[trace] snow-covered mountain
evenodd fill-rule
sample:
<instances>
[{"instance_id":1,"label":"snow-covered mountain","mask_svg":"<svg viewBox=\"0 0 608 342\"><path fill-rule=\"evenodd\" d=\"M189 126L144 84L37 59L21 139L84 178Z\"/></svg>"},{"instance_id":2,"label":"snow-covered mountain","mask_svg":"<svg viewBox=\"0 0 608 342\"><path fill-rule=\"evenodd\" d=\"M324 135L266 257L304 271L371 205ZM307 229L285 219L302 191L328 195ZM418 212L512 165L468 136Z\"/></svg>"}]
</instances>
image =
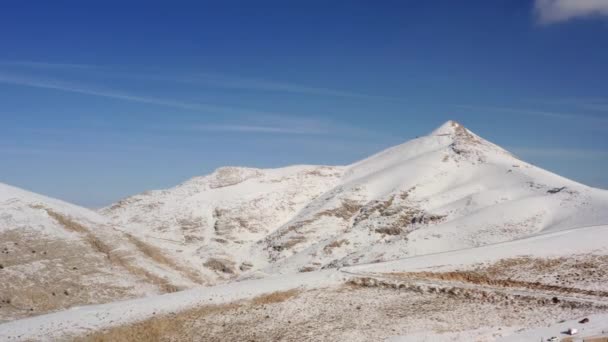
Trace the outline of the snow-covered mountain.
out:
<instances>
[{"instance_id":1,"label":"snow-covered mountain","mask_svg":"<svg viewBox=\"0 0 608 342\"><path fill-rule=\"evenodd\" d=\"M305 333L323 340L376 340L403 335L404 340L476 340L491 341L516 331L527 336L541 337L554 333L555 327L539 333L521 330L586 315L600 322L581 326L594 335L606 320L607 277L608 191L588 187L530 165L451 120L427 135L391 148L348 166L294 166L276 169L224 167L206 176L193 178L173 188L132 196L97 212L0 183L0 339L19 341L40 340L118 340L132 338L191 340L242 340L249 336L301 341ZM153 295L187 288L193 289L165 295ZM75 305L115 302L79 308ZM67 308L71 310L26 318ZM311 332L310 325L322 327Z\"/></svg>"},{"instance_id":2,"label":"snow-covered mountain","mask_svg":"<svg viewBox=\"0 0 608 342\"><path fill-rule=\"evenodd\" d=\"M109 221L96 212L0 183L0 321L35 315L83 304L100 303L121 299L168 292L191 287L198 283L196 272L185 272L186 267L181 267L179 262L164 258L158 249L114 228Z\"/></svg>"},{"instance_id":3,"label":"snow-covered mountain","mask_svg":"<svg viewBox=\"0 0 608 342\"><path fill-rule=\"evenodd\" d=\"M448 121L428 135L406 142L348 166L297 166L275 169L258 169L235 167L220 168L208 176L197 177L168 190L153 191L127 198L100 211L115 227L159 249L170 259L186 263L209 283L239 277L256 277L264 274L304 271L383 261L417 255L479 246L518 239L544 232L608 222L608 191L591 188L556 175L524 162L503 149L481 138L456 122Z\"/></svg>"}]
</instances>

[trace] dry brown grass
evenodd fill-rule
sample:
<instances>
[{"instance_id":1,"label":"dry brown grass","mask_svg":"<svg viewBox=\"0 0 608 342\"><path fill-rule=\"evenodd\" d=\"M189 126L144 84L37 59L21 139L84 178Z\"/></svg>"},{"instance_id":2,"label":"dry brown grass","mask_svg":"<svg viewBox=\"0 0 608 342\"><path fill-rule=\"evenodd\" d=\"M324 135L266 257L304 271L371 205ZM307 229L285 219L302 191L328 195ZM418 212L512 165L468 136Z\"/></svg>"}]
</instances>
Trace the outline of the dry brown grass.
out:
<instances>
[{"instance_id":1,"label":"dry brown grass","mask_svg":"<svg viewBox=\"0 0 608 342\"><path fill-rule=\"evenodd\" d=\"M376 232L380 234L393 235L400 235L403 231L401 228L393 226L389 227L384 227L375 229L375 233Z\"/></svg>"},{"instance_id":2,"label":"dry brown grass","mask_svg":"<svg viewBox=\"0 0 608 342\"><path fill-rule=\"evenodd\" d=\"M137 249L149 258L160 264L161 264L178 271L187 278L192 281L199 284L203 283L203 281L199 275L195 271L180 265L176 263L172 260L166 257L160 249L145 242L137 238L130 234L125 233L127 240L133 244Z\"/></svg>"},{"instance_id":3,"label":"dry brown grass","mask_svg":"<svg viewBox=\"0 0 608 342\"><path fill-rule=\"evenodd\" d=\"M3 253L0 259L6 269L0 271L0 322L8 320L21 318L67 308L76 305L95 304L133 297L138 294L128 285L119 285L119 276L114 274L110 260L102 254L92 252L87 244L76 241L68 241L61 239L50 239L34 231L26 229L13 229L0 233L0 249Z\"/></svg>"},{"instance_id":4,"label":"dry brown grass","mask_svg":"<svg viewBox=\"0 0 608 342\"><path fill-rule=\"evenodd\" d=\"M209 258L204 264L206 267L216 271L228 274L234 274L235 272L235 267L234 262L233 262L229 260L216 258Z\"/></svg>"},{"instance_id":5,"label":"dry brown grass","mask_svg":"<svg viewBox=\"0 0 608 342\"><path fill-rule=\"evenodd\" d=\"M450 272L417 272L395 273L393 274L401 277L417 279L428 279L466 283L481 285L487 285L495 287L513 287L564 293L572 294L574 293L602 297L608 297L608 292L604 291L583 289L573 287L569 287L518 280L506 279L500 279L494 278L483 273L472 271L454 271Z\"/></svg>"},{"instance_id":6,"label":"dry brown grass","mask_svg":"<svg viewBox=\"0 0 608 342\"><path fill-rule=\"evenodd\" d=\"M340 240L335 240L325 246L323 249L325 253L330 254L334 248L338 248L345 244L347 245L351 243L346 239L342 239Z\"/></svg>"},{"instance_id":7,"label":"dry brown grass","mask_svg":"<svg viewBox=\"0 0 608 342\"><path fill-rule=\"evenodd\" d=\"M88 228L68 217L52 210L52 209L41 207L36 207L39 209L44 209L48 215L54 219L66 229L66 230L77 233L96 251L105 255L112 265L124 268L130 273L143 279L147 282L156 285L162 291L166 293L178 291L180 289L171 283L168 279L158 276L132 263L129 256L114 252L112 248L98 237L91 232ZM143 250L142 253L146 254Z\"/></svg>"},{"instance_id":8,"label":"dry brown grass","mask_svg":"<svg viewBox=\"0 0 608 342\"><path fill-rule=\"evenodd\" d=\"M476 266L475 271L483 273L495 278L520 278L522 274L528 274L527 280L529 280L569 287L582 287L595 288L594 284L605 283L608 279L608 255L580 254L566 257L552 258L534 258L527 256L523 256L505 259L499 261L491 265L481 264Z\"/></svg>"},{"instance_id":9,"label":"dry brown grass","mask_svg":"<svg viewBox=\"0 0 608 342\"><path fill-rule=\"evenodd\" d=\"M361 209L359 213L355 218L354 225L358 224L358 223L367 219L377 212L381 215L390 207L391 207L394 201L394 195L385 201L374 201L370 202L363 207Z\"/></svg>"},{"instance_id":10,"label":"dry brown grass","mask_svg":"<svg viewBox=\"0 0 608 342\"><path fill-rule=\"evenodd\" d=\"M258 296L252 299L251 302L255 305L263 305L277 303L284 302L300 294L302 290L298 289L290 289L292 290L280 291L276 291L271 293Z\"/></svg>"},{"instance_id":11,"label":"dry brown grass","mask_svg":"<svg viewBox=\"0 0 608 342\"><path fill-rule=\"evenodd\" d=\"M315 215L315 218L319 218L323 216L332 216L341 218L345 220L348 220L356 214L363 206L356 201L352 200L345 199L347 200L342 200L342 205L336 208L330 209L320 212Z\"/></svg>"},{"instance_id":12,"label":"dry brown grass","mask_svg":"<svg viewBox=\"0 0 608 342\"><path fill-rule=\"evenodd\" d=\"M130 342L151 341L155 342L166 341L182 341L201 340L200 331L194 328L195 324L208 316L234 313L236 309L248 309L248 305L258 306L275 304L284 302L300 294L301 290L293 289L292 290L280 291L258 296L247 302L243 301L230 303L221 305L212 305L200 307L175 314L162 315L137 323L115 327L86 335L74 338L73 342Z\"/></svg>"},{"instance_id":13,"label":"dry brown grass","mask_svg":"<svg viewBox=\"0 0 608 342\"><path fill-rule=\"evenodd\" d=\"M280 251L284 250L289 249L297 245L306 241L306 237L298 235L296 236L291 237L286 241L280 242L279 244L273 245L272 249L273 248L276 251Z\"/></svg>"},{"instance_id":14,"label":"dry brown grass","mask_svg":"<svg viewBox=\"0 0 608 342\"><path fill-rule=\"evenodd\" d=\"M168 341L187 341L194 340L198 332L190 328L193 323L200 319L212 314L222 314L241 306L241 303L236 302L222 305L212 305L200 307L175 314L161 315L139 322L132 324L119 326L92 333L87 335L73 338L72 342L134 342L149 341L153 342Z\"/></svg>"}]
</instances>

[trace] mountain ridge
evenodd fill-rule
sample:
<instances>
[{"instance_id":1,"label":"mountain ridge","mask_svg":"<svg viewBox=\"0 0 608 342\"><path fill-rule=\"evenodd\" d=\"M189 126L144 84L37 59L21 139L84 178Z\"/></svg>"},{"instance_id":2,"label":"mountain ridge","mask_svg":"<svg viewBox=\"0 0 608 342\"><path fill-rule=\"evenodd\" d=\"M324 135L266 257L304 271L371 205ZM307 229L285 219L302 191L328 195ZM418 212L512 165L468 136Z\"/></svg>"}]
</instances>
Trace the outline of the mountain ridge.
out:
<instances>
[{"instance_id":1,"label":"mountain ridge","mask_svg":"<svg viewBox=\"0 0 608 342\"><path fill-rule=\"evenodd\" d=\"M503 241L537 232L605 218L597 208L575 208L578 213L569 219L558 213L558 207L588 201L605 208L606 192L588 187L528 164L502 148L482 138L451 119L434 130L429 135L408 141L346 166L295 166L272 169L260 169L236 167L219 168L208 176L195 177L173 188L166 190L157 198L136 195L135 199L160 208L191 223L191 230L205 232L204 249L191 247L187 259L204 264L212 260L218 267L205 275L224 281L237 276L259 276L266 273L302 271L448 250L452 247L466 247L483 245L486 238L491 242ZM100 212L135 235L144 230L158 238L179 240L188 245L184 234L168 219L134 205L131 209L121 211L106 207ZM470 223L470 215L477 217L490 214L499 218L488 231ZM295 186L301 196L294 202L288 194ZM183 187L188 188L194 199L182 198ZM525 211L507 218L503 211ZM586 209L592 217L588 219L581 218ZM458 237L456 225L465 225ZM173 235L159 225L171 226ZM432 238L441 234L438 229L450 238ZM169 244L157 243L170 251ZM527 205L537 209L531 210L519 207ZM475 238L480 233L488 235L483 238ZM559 193L548 192L564 187ZM154 219L146 220L146 215L152 215ZM181 208L175 205L180 200Z\"/></svg>"},{"instance_id":2,"label":"mountain ridge","mask_svg":"<svg viewBox=\"0 0 608 342\"><path fill-rule=\"evenodd\" d=\"M448 121L427 135L400 144L348 165L296 165L271 169L229 166L220 168L207 175L193 177L169 189L149 191L131 196L97 211L91 210L0 183L0 246L1 254L0 291L11 304L0 306L0 321L20 318L83 304L91 304L163 293L194 287L269 276L361 265L496 244L583 226L608 223L608 191L588 187L526 163L495 144L487 141L454 121Z\"/></svg>"}]
</instances>

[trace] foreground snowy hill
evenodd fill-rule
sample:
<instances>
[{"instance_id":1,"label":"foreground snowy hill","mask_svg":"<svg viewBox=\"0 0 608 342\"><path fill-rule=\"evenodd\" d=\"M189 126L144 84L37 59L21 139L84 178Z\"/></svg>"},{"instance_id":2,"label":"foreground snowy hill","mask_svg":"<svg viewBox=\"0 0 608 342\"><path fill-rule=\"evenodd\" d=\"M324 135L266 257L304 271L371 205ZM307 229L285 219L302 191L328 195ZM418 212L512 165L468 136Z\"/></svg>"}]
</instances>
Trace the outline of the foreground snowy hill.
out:
<instances>
[{"instance_id":1,"label":"foreground snowy hill","mask_svg":"<svg viewBox=\"0 0 608 342\"><path fill-rule=\"evenodd\" d=\"M119 299L174 291L183 288L192 287L196 282L195 272L190 277L179 264L163 257L153 246L149 246L135 238L113 228L107 220L93 211L16 188L0 183L0 321L8 320L67 308L76 305L107 302Z\"/></svg>"},{"instance_id":2,"label":"foreground snowy hill","mask_svg":"<svg viewBox=\"0 0 608 342\"><path fill-rule=\"evenodd\" d=\"M392 341L492 341L526 329L564 320L575 320L564 327L575 327L589 335L601 333L608 323L608 273L605 269L608 265L608 225L542 233L534 237L487 246L346 268L275 276L183 291L164 295L86 307L0 324L0 340L15 341L46 341L65 340L86 341L138 341L142 340L205 341L280 340L287 341L382 341L388 338ZM509 341L536 341L556 335L565 330L563 326L525 333L525 338L515 336ZM584 317L590 317L593 324L584 325L575 323Z\"/></svg>"},{"instance_id":3,"label":"foreground snowy hill","mask_svg":"<svg viewBox=\"0 0 608 342\"><path fill-rule=\"evenodd\" d=\"M207 176L194 178L172 189L148 192L125 199L101 211L115 226L160 249L170 257L187 262L211 282L243 275L247 277L312 270L383 261L404 257L472 247L518 239L539 233L608 222L608 192L579 184L526 163L503 149L479 137L456 122L449 121L427 135L394 147L348 166L297 166L278 169L222 168Z\"/></svg>"}]
</instances>

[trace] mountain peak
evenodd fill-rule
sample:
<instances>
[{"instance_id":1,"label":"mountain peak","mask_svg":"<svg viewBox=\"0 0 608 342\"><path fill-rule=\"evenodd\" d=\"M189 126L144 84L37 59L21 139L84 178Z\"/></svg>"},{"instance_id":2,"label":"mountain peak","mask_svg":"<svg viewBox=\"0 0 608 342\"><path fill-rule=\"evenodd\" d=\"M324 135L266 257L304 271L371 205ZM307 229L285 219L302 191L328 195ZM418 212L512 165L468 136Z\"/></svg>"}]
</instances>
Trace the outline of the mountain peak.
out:
<instances>
[{"instance_id":1,"label":"mountain peak","mask_svg":"<svg viewBox=\"0 0 608 342\"><path fill-rule=\"evenodd\" d=\"M434 130L432 131L430 135L451 135L456 134L463 131L464 129L466 132L466 128L459 123L453 120L448 120L440 126Z\"/></svg>"}]
</instances>

